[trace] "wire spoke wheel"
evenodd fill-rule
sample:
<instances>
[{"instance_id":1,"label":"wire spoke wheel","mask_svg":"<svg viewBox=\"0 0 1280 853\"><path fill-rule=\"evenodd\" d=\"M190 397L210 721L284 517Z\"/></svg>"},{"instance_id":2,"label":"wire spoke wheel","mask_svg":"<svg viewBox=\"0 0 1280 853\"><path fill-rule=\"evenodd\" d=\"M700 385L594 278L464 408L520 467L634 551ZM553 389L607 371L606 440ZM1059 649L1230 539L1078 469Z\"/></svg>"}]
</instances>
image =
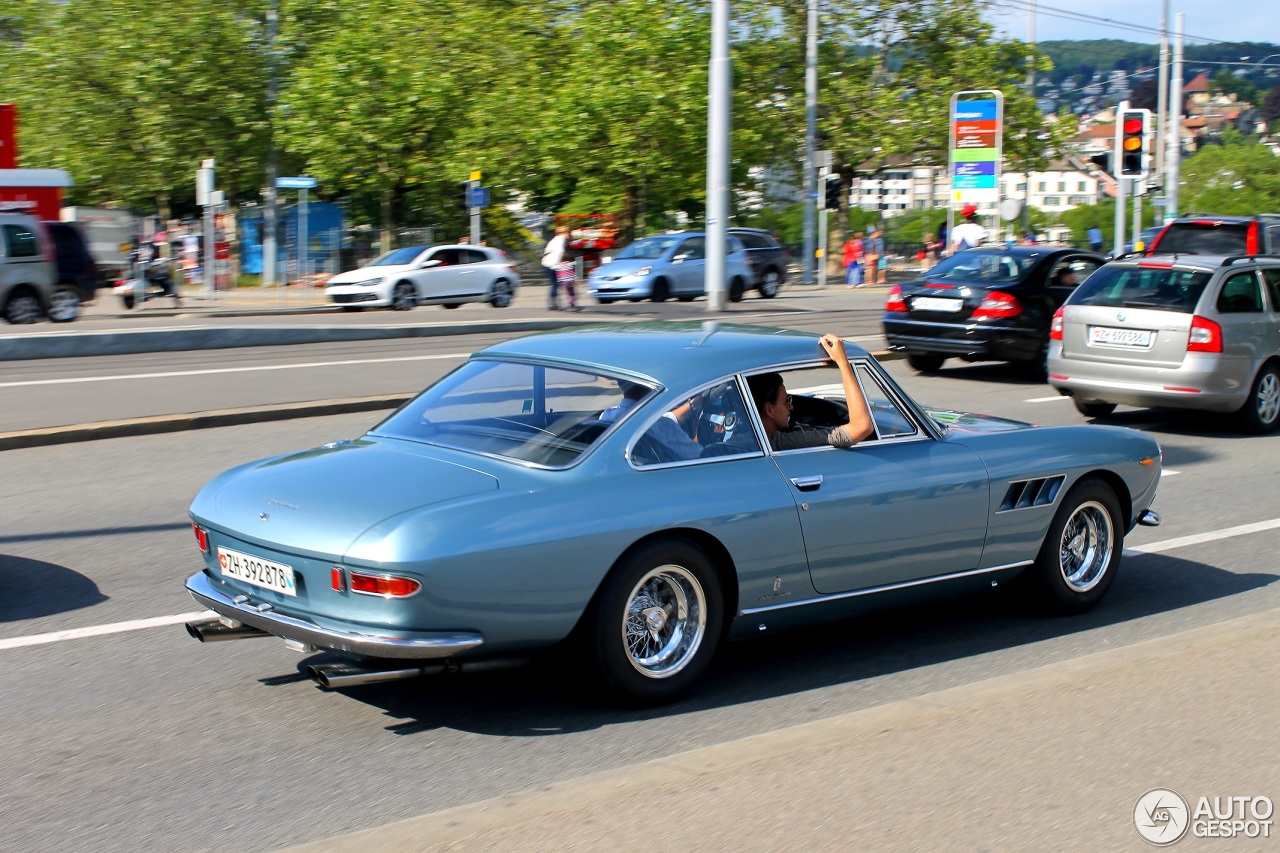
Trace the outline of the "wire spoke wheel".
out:
<instances>
[{"instance_id":1,"label":"wire spoke wheel","mask_svg":"<svg viewBox=\"0 0 1280 853\"><path fill-rule=\"evenodd\" d=\"M1064 528L1059 542L1059 564L1063 578L1070 588L1078 592L1086 592L1092 589L1106 573L1111 559L1114 532L1111 517L1105 507L1094 500L1076 508Z\"/></svg>"},{"instance_id":2,"label":"wire spoke wheel","mask_svg":"<svg viewBox=\"0 0 1280 853\"><path fill-rule=\"evenodd\" d=\"M706 609L705 594L697 579L687 570L679 566L667 565L653 569L642 578L632 591L622 623L622 637L630 663L641 674L651 678L667 678L680 672L696 654L706 631Z\"/></svg>"}]
</instances>

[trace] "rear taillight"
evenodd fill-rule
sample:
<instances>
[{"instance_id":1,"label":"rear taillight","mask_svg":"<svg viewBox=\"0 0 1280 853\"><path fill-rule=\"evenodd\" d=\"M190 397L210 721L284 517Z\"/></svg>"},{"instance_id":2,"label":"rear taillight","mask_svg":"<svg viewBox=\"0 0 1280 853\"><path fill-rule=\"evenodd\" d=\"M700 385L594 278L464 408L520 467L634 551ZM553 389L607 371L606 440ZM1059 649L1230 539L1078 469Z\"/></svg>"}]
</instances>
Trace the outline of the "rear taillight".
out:
<instances>
[{"instance_id":1,"label":"rear taillight","mask_svg":"<svg viewBox=\"0 0 1280 853\"><path fill-rule=\"evenodd\" d=\"M1059 341L1063 340L1064 307L1059 307L1052 318L1050 330L1049 339Z\"/></svg>"},{"instance_id":2,"label":"rear taillight","mask_svg":"<svg viewBox=\"0 0 1280 853\"><path fill-rule=\"evenodd\" d=\"M1223 352L1221 326L1215 322L1193 314L1187 348L1187 352L1198 352L1219 353Z\"/></svg>"},{"instance_id":3,"label":"rear taillight","mask_svg":"<svg viewBox=\"0 0 1280 853\"><path fill-rule=\"evenodd\" d=\"M1251 255L1259 254L1259 245L1258 222L1251 222L1247 228L1246 233L1246 254Z\"/></svg>"},{"instance_id":4,"label":"rear taillight","mask_svg":"<svg viewBox=\"0 0 1280 853\"><path fill-rule=\"evenodd\" d=\"M894 285L889 291L887 297L884 310L888 312L905 312L908 310L902 292L900 285Z\"/></svg>"},{"instance_id":5,"label":"rear taillight","mask_svg":"<svg viewBox=\"0 0 1280 853\"><path fill-rule=\"evenodd\" d=\"M200 526L196 523L192 522L192 529L199 547L202 553L208 553L209 549L208 536L207 532Z\"/></svg>"},{"instance_id":6,"label":"rear taillight","mask_svg":"<svg viewBox=\"0 0 1280 853\"><path fill-rule=\"evenodd\" d=\"M390 597L403 597L412 595L421 589L421 585L417 580L405 577L386 575L375 575L351 571L349 575L350 590L357 593Z\"/></svg>"},{"instance_id":7,"label":"rear taillight","mask_svg":"<svg viewBox=\"0 0 1280 853\"><path fill-rule=\"evenodd\" d=\"M1021 314L1022 310L1016 298L1005 292L995 291L986 295L971 316L975 318L987 318L1000 319L1013 317Z\"/></svg>"}]
</instances>

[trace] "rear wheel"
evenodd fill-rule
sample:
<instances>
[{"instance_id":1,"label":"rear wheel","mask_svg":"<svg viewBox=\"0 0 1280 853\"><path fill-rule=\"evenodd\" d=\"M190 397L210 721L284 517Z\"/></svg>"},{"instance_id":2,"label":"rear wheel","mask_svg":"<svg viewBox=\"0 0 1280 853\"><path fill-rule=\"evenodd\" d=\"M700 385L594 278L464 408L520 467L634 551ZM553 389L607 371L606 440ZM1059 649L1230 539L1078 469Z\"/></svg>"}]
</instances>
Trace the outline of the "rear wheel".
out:
<instances>
[{"instance_id":1,"label":"rear wheel","mask_svg":"<svg viewBox=\"0 0 1280 853\"><path fill-rule=\"evenodd\" d=\"M415 306L416 300L413 285L406 281L401 281L394 286L389 307L393 310L400 311L405 311L409 310Z\"/></svg>"},{"instance_id":2,"label":"rear wheel","mask_svg":"<svg viewBox=\"0 0 1280 853\"><path fill-rule=\"evenodd\" d=\"M1086 402L1077 400L1073 400L1075 406L1078 412L1086 417L1097 418L1109 416L1116 409L1116 404L1101 402Z\"/></svg>"},{"instance_id":3,"label":"rear wheel","mask_svg":"<svg viewBox=\"0 0 1280 853\"><path fill-rule=\"evenodd\" d=\"M1123 545L1123 517L1114 491L1099 479L1086 478L1077 483L1064 498L1049 528L1028 579L1039 603L1058 613L1076 613L1089 609L1101 599L1111 584L1120 561Z\"/></svg>"},{"instance_id":4,"label":"rear wheel","mask_svg":"<svg viewBox=\"0 0 1280 853\"><path fill-rule=\"evenodd\" d=\"M513 296L511 283L504 279L499 279L493 284L489 300L492 307L499 308L503 308L507 307L511 304Z\"/></svg>"},{"instance_id":5,"label":"rear wheel","mask_svg":"<svg viewBox=\"0 0 1280 853\"><path fill-rule=\"evenodd\" d=\"M81 296L78 288L73 285L59 285L55 290L52 296L48 313L50 320L57 323L69 322L74 320L79 316L81 307Z\"/></svg>"},{"instance_id":6,"label":"rear wheel","mask_svg":"<svg viewBox=\"0 0 1280 853\"><path fill-rule=\"evenodd\" d=\"M611 694L625 702L647 704L668 701L690 687L706 670L722 635L724 615L723 592L709 558L698 548L684 539L669 539L643 545L625 557L606 578L588 616L586 637L589 662Z\"/></svg>"},{"instance_id":7,"label":"rear wheel","mask_svg":"<svg viewBox=\"0 0 1280 853\"><path fill-rule=\"evenodd\" d=\"M128 310L133 308L135 303L135 295L131 292L121 293L121 300L125 309Z\"/></svg>"},{"instance_id":8,"label":"rear wheel","mask_svg":"<svg viewBox=\"0 0 1280 853\"><path fill-rule=\"evenodd\" d=\"M24 324L32 324L38 321L42 313L41 303L35 293L25 286L20 286L13 291L5 307L4 318L8 323L17 325Z\"/></svg>"},{"instance_id":9,"label":"rear wheel","mask_svg":"<svg viewBox=\"0 0 1280 853\"><path fill-rule=\"evenodd\" d=\"M1242 428L1251 433L1258 434L1266 434L1275 430L1280 420L1280 369L1274 364L1265 364L1254 380L1248 399L1239 411L1238 415Z\"/></svg>"},{"instance_id":10,"label":"rear wheel","mask_svg":"<svg viewBox=\"0 0 1280 853\"><path fill-rule=\"evenodd\" d=\"M909 352L907 355L908 364L914 369L923 373L930 373L938 371L942 366L945 361L945 356L929 353L917 353Z\"/></svg>"},{"instance_id":11,"label":"rear wheel","mask_svg":"<svg viewBox=\"0 0 1280 853\"><path fill-rule=\"evenodd\" d=\"M759 286L759 292L761 297L767 299L775 297L780 290L781 282L781 274L775 269L771 268L765 271Z\"/></svg>"}]
</instances>

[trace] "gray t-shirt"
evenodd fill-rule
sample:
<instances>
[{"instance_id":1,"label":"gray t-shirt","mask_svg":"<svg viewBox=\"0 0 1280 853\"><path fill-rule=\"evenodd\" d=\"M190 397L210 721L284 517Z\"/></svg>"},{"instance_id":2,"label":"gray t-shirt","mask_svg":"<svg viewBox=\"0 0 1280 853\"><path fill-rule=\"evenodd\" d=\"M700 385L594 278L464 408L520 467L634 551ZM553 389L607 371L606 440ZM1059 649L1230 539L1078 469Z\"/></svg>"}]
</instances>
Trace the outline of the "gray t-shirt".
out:
<instances>
[{"instance_id":1,"label":"gray t-shirt","mask_svg":"<svg viewBox=\"0 0 1280 853\"><path fill-rule=\"evenodd\" d=\"M770 438L771 447L776 451L822 446L851 447L854 443L843 426L831 428L821 428L804 425L796 425L790 430L774 433Z\"/></svg>"}]
</instances>

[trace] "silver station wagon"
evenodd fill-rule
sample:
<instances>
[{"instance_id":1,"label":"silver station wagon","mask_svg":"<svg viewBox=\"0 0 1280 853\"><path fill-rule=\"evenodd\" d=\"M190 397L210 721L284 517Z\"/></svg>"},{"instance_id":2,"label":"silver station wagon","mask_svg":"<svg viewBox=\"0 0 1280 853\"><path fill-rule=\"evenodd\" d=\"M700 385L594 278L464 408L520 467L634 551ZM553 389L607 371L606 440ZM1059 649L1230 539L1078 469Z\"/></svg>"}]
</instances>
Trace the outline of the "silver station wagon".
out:
<instances>
[{"instance_id":1,"label":"silver station wagon","mask_svg":"<svg viewBox=\"0 0 1280 853\"><path fill-rule=\"evenodd\" d=\"M1271 433L1280 421L1280 257L1167 255L1120 260L1100 268L1072 294L1053 319L1048 365L1049 383L1062 394L1072 397L1079 412L1091 417L1107 416L1120 404L1142 407L1175 407L1236 414L1243 429L1256 433Z\"/></svg>"}]
</instances>

